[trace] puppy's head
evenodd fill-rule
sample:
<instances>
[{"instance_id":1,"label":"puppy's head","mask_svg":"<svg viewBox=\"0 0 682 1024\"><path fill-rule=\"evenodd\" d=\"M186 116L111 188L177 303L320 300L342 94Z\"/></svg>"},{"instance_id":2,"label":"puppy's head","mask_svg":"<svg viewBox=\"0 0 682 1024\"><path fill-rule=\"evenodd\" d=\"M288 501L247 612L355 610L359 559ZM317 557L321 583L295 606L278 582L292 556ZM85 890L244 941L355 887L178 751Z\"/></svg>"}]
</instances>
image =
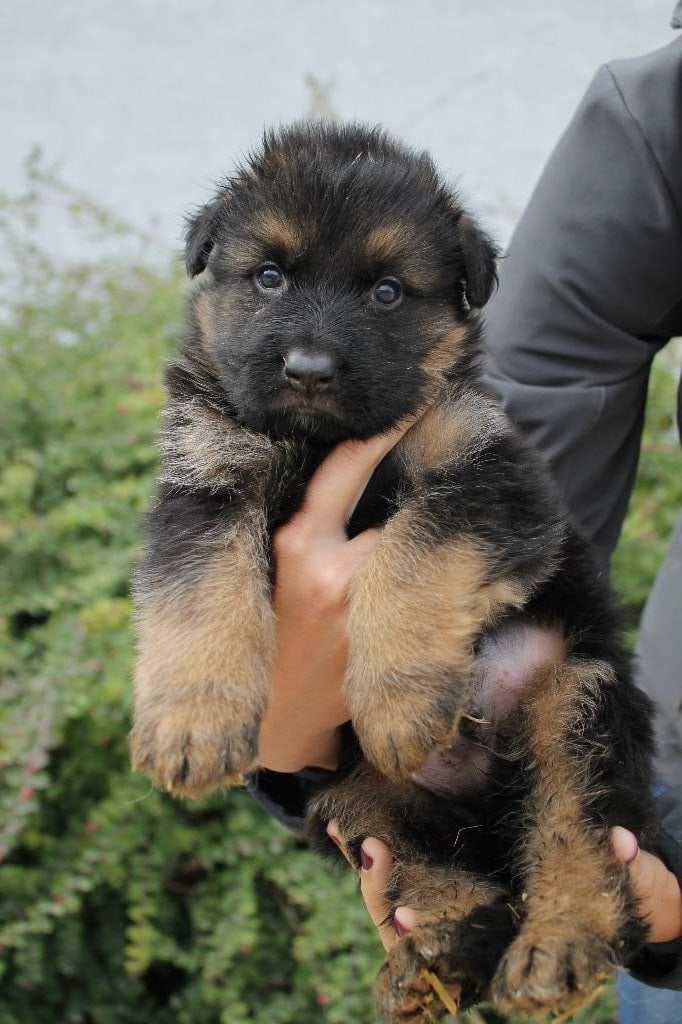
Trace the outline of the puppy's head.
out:
<instances>
[{"instance_id":1,"label":"puppy's head","mask_svg":"<svg viewBox=\"0 0 682 1024\"><path fill-rule=\"evenodd\" d=\"M233 413L245 426L277 436L301 431L326 442L374 435L434 398L445 377L468 365L473 337L471 310L485 304L495 281L495 249L440 181L428 156L415 154L377 130L316 124L298 126L265 136L263 147L188 224L185 264L191 277L206 271L192 302L194 328L187 345L200 348L219 379Z\"/></svg>"}]
</instances>

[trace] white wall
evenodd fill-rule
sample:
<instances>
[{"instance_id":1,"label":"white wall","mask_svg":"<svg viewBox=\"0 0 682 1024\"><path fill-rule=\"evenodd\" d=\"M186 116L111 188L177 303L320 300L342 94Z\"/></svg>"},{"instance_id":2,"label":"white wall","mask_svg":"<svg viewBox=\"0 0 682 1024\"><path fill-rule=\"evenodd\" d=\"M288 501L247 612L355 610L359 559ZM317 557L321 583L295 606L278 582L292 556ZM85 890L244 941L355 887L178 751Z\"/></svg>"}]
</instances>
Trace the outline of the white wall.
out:
<instances>
[{"instance_id":1,"label":"white wall","mask_svg":"<svg viewBox=\"0 0 682 1024\"><path fill-rule=\"evenodd\" d=\"M165 255L177 246L183 214L205 197L212 182L231 168L234 158L257 141L264 125L330 109L338 116L382 123L416 145L430 149L447 175L457 180L495 234L504 242L522 209L544 161L597 66L608 59L645 52L671 40L671 0L375 0L298 0L201 0L0 0L0 191L20 189L22 159L37 143L65 181L152 232L149 248ZM53 250L69 255L69 230L58 217L45 227Z\"/></svg>"}]
</instances>

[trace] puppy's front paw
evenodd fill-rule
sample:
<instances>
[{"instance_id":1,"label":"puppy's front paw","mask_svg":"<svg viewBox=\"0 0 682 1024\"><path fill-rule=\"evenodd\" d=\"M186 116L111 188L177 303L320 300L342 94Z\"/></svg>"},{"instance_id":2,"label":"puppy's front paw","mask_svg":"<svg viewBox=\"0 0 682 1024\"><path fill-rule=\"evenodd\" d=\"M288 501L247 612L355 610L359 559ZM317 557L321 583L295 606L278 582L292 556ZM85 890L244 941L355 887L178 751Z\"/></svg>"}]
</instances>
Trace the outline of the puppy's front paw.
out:
<instances>
[{"instance_id":1,"label":"puppy's front paw","mask_svg":"<svg viewBox=\"0 0 682 1024\"><path fill-rule=\"evenodd\" d=\"M194 703L176 702L171 706L166 705L150 708L139 708L131 737L131 757L134 770L145 773L161 788L178 795L197 798L212 790L241 784L241 775L256 766L259 722L247 719L241 710L227 702Z\"/></svg>"},{"instance_id":2,"label":"puppy's front paw","mask_svg":"<svg viewBox=\"0 0 682 1024\"><path fill-rule=\"evenodd\" d=\"M359 709L353 711L353 724L364 754L379 772L393 781L405 780L421 767L435 750L446 745L453 732L458 705L457 693L454 687L447 684L436 686L433 682L443 682L429 675L427 669L419 679L413 674L403 680L391 679L390 686L376 686L373 693L365 696Z\"/></svg>"},{"instance_id":3,"label":"puppy's front paw","mask_svg":"<svg viewBox=\"0 0 682 1024\"><path fill-rule=\"evenodd\" d=\"M492 993L495 1004L503 1011L512 1014L528 1013L572 1012L589 1001L596 987L611 976L615 963L604 940L585 929L581 929L574 923L568 924L554 922L556 926L543 935L537 927L524 929L511 945L500 962L492 984Z\"/></svg>"}]
</instances>

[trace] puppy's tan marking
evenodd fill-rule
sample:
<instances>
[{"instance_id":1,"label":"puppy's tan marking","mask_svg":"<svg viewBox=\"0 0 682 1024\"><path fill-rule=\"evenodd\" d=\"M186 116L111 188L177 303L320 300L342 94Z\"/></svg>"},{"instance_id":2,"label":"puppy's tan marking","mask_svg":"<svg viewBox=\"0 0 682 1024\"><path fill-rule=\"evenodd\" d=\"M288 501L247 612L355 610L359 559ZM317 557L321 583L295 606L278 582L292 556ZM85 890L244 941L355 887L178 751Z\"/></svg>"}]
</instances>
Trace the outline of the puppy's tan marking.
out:
<instances>
[{"instance_id":1,"label":"puppy's tan marking","mask_svg":"<svg viewBox=\"0 0 682 1024\"><path fill-rule=\"evenodd\" d=\"M381 263L394 260L406 252L408 240L413 236L413 227L409 224L397 222L396 223L379 226L372 231L368 237L365 248L367 259L371 262Z\"/></svg>"},{"instance_id":2,"label":"puppy's tan marking","mask_svg":"<svg viewBox=\"0 0 682 1024\"><path fill-rule=\"evenodd\" d=\"M213 334L213 324L214 318L211 306L211 299L209 295L206 291L200 291L194 300L193 307L196 317L196 321L199 327L202 339L205 343L209 342Z\"/></svg>"},{"instance_id":3,"label":"puppy's tan marking","mask_svg":"<svg viewBox=\"0 0 682 1024\"><path fill-rule=\"evenodd\" d=\"M286 253L290 258L294 258L305 249L305 234L301 225L289 217L281 210L274 209L260 211L253 220L253 230L266 247Z\"/></svg>"},{"instance_id":4,"label":"puppy's tan marking","mask_svg":"<svg viewBox=\"0 0 682 1024\"><path fill-rule=\"evenodd\" d=\"M430 472L451 464L455 458L466 458L487 444L492 438L505 432L506 428L503 414L487 396L473 391L466 391L455 400L442 401L430 406L428 410L404 436L396 448L396 453L402 460L411 478L419 483L425 472Z\"/></svg>"},{"instance_id":5,"label":"puppy's tan marking","mask_svg":"<svg viewBox=\"0 0 682 1024\"><path fill-rule=\"evenodd\" d=\"M161 788L196 798L214 787L232 785L255 764L258 726L267 701L273 642L273 619L266 568L264 522L255 512L233 535L207 553L202 577L193 585L188 582L198 567L188 566L186 579L141 603L138 655L135 678L135 724L131 737L133 767L148 774Z\"/></svg>"},{"instance_id":6,"label":"puppy's tan marking","mask_svg":"<svg viewBox=\"0 0 682 1024\"><path fill-rule=\"evenodd\" d=\"M528 829L525 851L527 897L523 905L528 917L519 936L509 948L499 966L493 986L496 1004L512 1012L534 1012L540 1009L565 1011L580 1005L588 993L612 971L613 952L631 911L624 866L617 864L610 850L606 830L591 830L585 827L586 803L591 796L584 780L589 770L584 749L581 755L571 754L571 737L593 714L594 700L601 686L614 684L613 669L602 662L587 663L569 659L562 667L538 676L536 691L527 712L529 727L529 749L536 779L530 810L535 826Z\"/></svg>"},{"instance_id":7,"label":"puppy's tan marking","mask_svg":"<svg viewBox=\"0 0 682 1024\"><path fill-rule=\"evenodd\" d=\"M471 671L473 645L487 621L499 610L523 607L528 592L514 580L492 580L492 557L480 540L465 535L437 544L425 539L418 509L406 506L388 522L374 551L356 573L351 585L349 616L350 647L346 691L356 731L365 755L382 773L393 779L404 778L420 767L435 748L445 743L452 732L463 689Z\"/></svg>"},{"instance_id":8,"label":"puppy's tan marking","mask_svg":"<svg viewBox=\"0 0 682 1024\"><path fill-rule=\"evenodd\" d=\"M282 211L276 209L259 211L250 223L235 236L224 241L223 246L225 258L232 271L242 275L253 273L259 265L268 260L287 262L294 260L304 252L306 247L306 230L302 224L294 220Z\"/></svg>"},{"instance_id":9,"label":"puppy's tan marking","mask_svg":"<svg viewBox=\"0 0 682 1024\"><path fill-rule=\"evenodd\" d=\"M251 482L257 493L265 477L264 473L278 455L276 445L264 434L254 432L241 427L232 420L209 406L190 401L175 404L167 415L173 419L172 429L163 432L160 445L165 459L160 478L163 482L187 486L244 486Z\"/></svg>"},{"instance_id":10,"label":"puppy's tan marking","mask_svg":"<svg viewBox=\"0 0 682 1024\"><path fill-rule=\"evenodd\" d=\"M437 257L424 237L414 230L414 226L408 222L381 225L371 232L365 246L366 259L368 264L375 272L397 277L407 289L416 293L427 292L433 287L434 281L438 276Z\"/></svg>"},{"instance_id":11,"label":"puppy's tan marking","mask_svg":"<svg viewBox=\"0 0 682 1024\"><path fill-rule=\"evenodd\" d=\"M398 865L400 904L418 910L420 925L436 924L446 921L454 923L469 915L473 910L482 905L487 905L503 892L492 880L476 876L462 869L437 865L424 866L414 862ZM453 848L455 839L453 835Z\"/></svg>"},{"instance_id":12,"label":"puppy's tan marking","mask_svg":"<svg viewBox=\"0 0 682 1024\"><path fill-rule=\"evenodd\" d=\"M202 359L205 364L213 374L217 374L217 370L221 357L221 349L225 342L225 331L220 325L230 321L234 305L234 299L229 293L220 296L219 302L207 290L200 290L192 299L191 315L200 336L201 344L200 354L195 354L194 358Z\"/></svg>"},{"instance_id":13,"label":"puppy's tan marking","mask_svg":"<svg viewBox=\"0 0 682 1024\"><path fill-rule=\"evenodd\" d=\"M395 274L407 289L417 294L421 293L428 294L433 287L436 270L435 266L430 266L431 261L428 251L423 251L419 260L412 254L401 262L398 262L395 268Z\"/></svg>"},{"instance_id":14,"label":"puppy's tan marking","mask_svg":"<svg viewBox=\"0 0 682 1024\"><path fill-rule=\"evenodd\" d=\"M462 324L458 324L445 331L434 343L422 362L422 368L432 382L434 387L439 390L443 387L445 375L458 361L462 347L468 340L468 328Z\"/></svg>"},{"instance_id":15,"label":"puppy's tan marking","mask_svg":"<svg viewBox=\"0 0 682 1024\"><path fill-rule=\"evenodd\" d=\"M247 275L254 272L258 265L267 259L272 257L263 241L252 237L239 236L235 238L230 238L223 243L225 258L229 266L236 274Z\"/></svg>"}]
</instances>

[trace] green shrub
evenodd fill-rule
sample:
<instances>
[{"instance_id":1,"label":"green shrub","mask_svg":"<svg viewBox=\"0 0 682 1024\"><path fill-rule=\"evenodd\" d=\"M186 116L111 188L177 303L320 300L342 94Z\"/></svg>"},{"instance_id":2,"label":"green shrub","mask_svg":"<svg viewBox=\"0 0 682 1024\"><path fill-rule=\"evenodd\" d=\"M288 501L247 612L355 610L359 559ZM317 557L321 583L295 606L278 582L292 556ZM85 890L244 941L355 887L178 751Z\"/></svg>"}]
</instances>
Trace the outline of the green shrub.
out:
<instances>
[{"instance_id":1,"label":"green shrub","mask_svg":"<svg viewBox=\"0 0 682 1024\"><path fill-rule=\"evenodd\" d=\"M342 1024L372 1022L371 980L381 955L350 872L332 872L239 792L190 806L172 800L129 772L126 735L129 727L131 638L128 581L138 550L138 521L152 488L161 365L181 321L180 274L97 265L58 271L41 251L22 245L14 301L0 334L1 431L0 442L0 690L2 720L0 753L0 1024L155 1024ZM633 606L641 603L674 511L681 503L677 451L663 406L672 409L672 375L662 367L656 378L641 489L627 527L617 575ZM0 205L5 226L33 210L31 194L21 206ZM590 1016L590 1020L612 1020L612 997Z\"/></svg>"}]
</instances>

